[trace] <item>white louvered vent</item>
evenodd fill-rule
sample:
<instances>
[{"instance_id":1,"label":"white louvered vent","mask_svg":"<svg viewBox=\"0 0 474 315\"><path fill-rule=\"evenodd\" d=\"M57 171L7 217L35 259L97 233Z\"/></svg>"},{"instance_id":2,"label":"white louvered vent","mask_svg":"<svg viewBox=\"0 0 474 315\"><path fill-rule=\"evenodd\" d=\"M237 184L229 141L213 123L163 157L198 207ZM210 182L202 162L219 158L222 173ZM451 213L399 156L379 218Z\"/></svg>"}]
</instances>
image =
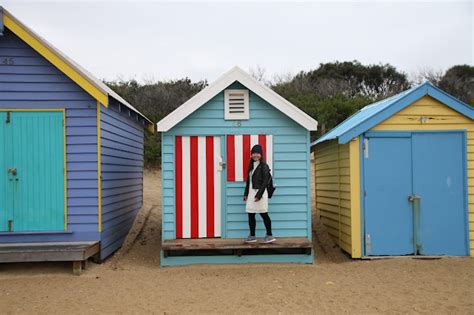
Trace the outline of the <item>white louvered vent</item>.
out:
<instances>
[{"instance_id":1,"label":"white louvered vent","mask_svg":"<svg viewBox=\"0 0 474 315\"><path fill-rule=\"evenodd\" d=\"M248 90L240 89L233 89L231 90L225 90L225 101L224 99L225 107L225 117L224 115L225 120L245 120L249 119L249 94Z\"/></svg>"}]
</instances>

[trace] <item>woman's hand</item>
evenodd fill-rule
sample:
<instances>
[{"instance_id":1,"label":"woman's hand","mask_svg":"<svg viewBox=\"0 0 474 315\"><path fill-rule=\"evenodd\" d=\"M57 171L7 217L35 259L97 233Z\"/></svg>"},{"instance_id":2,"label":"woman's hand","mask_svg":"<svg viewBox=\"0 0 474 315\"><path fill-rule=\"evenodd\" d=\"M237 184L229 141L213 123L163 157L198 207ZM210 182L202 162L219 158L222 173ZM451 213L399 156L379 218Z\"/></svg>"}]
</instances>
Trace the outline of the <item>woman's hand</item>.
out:
<instances>
[{"instance_id":1,"label":"woman's hand","mask_svg":"<svg viewBox=\"0 0 474 315\"><path fill-rule=\"evenodd\" d=\"M243 199L243 201L247 201L247 196L244 196Z\"/></svg>"},{"instance_id":2,"label":"woman's hand","mask_svg":"<svg viewBox=\"0 0 474 315\"><path fill-rule=\"evenodd\" d=\"M255 197L254 200L256 202L257 202L262 198Z\"/></svg>"}]
</instances>

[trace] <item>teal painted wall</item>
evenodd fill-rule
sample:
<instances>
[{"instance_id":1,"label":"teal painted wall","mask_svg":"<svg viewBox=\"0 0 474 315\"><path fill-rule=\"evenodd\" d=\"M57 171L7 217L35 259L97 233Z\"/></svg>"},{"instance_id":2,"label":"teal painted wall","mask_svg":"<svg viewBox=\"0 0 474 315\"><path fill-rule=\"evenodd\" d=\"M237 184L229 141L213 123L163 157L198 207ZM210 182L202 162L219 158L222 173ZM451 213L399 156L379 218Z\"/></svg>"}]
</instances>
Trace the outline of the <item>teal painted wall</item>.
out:
<instances>
[{"instance_id":1,"label":"teal painted wall","mask_svg":"<svg viewBox=\"0 0 474 315\"><path fill-rule=\"evenodd\" d=\"M273 134L273 171L274 183L277 187L275 194L269 203L270 213L274 235L278 237L289 237L294 236L311 238L310 173L310 146L309 131L292 120L257 95L250 91L250 119L241 121L241 126L237 126L235 121L224 120L224 95L223 91L167 132L162 134L162 167L163 227L162 231L164 240L175 238L175 214L174 175L174 135L216 135L239 134ZM240 238L248 235L248 226L244 203L242 199L245 183L239 182L226 182L227 174L223 171L223 184L225 191L223 198L223 216L222 237L226 238ZM264 236L264 225L259 217L257 223L257 236ZM234 83L228 88L246 88L238 83ZM226 159L224 149L223 154L224 161Z\"/></svg>"}]
</instances>

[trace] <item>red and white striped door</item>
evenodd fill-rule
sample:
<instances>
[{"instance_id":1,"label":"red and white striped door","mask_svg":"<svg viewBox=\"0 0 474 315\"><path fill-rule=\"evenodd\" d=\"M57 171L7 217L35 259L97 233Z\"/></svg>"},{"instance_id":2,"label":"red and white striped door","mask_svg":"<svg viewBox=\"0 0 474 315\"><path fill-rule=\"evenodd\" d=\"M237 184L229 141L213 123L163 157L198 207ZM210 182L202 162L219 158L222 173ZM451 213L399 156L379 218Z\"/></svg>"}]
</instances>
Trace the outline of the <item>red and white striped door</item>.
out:
<instances>
[{"instance_id":1,"label":"red and white striped door","mask_svg":"<svg viewBox=\"0 0 474 315\"><path fill-rule=\"evenodd\" d=\"M263 152L263 157L271 170L273 171L273 139L272 135L261 134L257 135L243 134L245 135L227 135L227 141L226 148L228 169L227 170L227 181L231 182L246 181L247 177L247 171L249 160L251 156L251 149L254 145L259 144L262 146Z\"/></svg>"},{"instance_id":2,"label":"red and white striped door","mask_svg":"<svg viewBox=\"0 0 474 315\"><path fill-rule=\"evenodd\" d=\"M175 136L175 194L176 216L176 238L213 238L221 236L221 181L222 167L220 162L222 162L221 153L221 138L218 136Z\"/></svg>"}]
</instances>

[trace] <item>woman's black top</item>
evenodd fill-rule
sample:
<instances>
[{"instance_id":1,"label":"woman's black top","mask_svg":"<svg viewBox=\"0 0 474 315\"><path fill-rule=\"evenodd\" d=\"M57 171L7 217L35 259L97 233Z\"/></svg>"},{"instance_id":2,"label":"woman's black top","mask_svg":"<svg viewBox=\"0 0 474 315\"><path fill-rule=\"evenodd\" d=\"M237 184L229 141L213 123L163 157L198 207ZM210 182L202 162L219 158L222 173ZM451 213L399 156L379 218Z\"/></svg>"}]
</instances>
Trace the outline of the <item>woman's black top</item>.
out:
<instances>
[{"instance_id":1,"label":"woman's black top","mask_svg":"<svg viewBox=\"0 0 474 315\"><path fill-rule=\"evenodd\" d=\"M270 177L270 170L268 164L264 162L260 162L256 169L254 171L252 177L251 175L252 181L252 186L254 189L258 189L256 196L259 200L263 195L263 194L269 183ZM247 176L246 186L244 196L248 197L249 189L249 183L250 177L248 173Z\"/></svg>"}]
</instances>

